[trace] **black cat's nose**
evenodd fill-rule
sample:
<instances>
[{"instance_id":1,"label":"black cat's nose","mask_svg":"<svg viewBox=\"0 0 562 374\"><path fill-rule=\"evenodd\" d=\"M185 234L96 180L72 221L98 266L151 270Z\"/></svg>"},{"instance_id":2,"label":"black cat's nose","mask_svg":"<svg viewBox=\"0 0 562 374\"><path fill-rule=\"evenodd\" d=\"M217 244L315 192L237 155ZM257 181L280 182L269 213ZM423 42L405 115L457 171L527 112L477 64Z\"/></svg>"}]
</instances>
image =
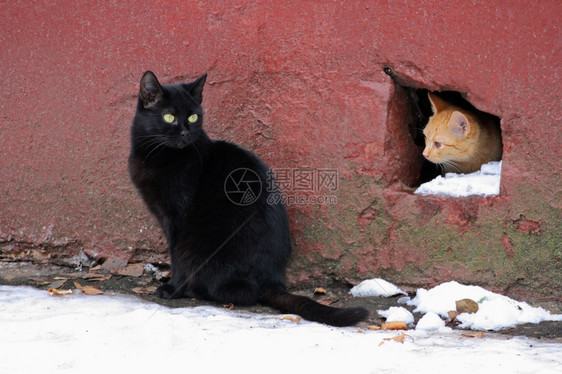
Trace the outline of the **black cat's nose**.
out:
<instances>
[{"instance_id":1,"label":"black cat's nose","mask_svg":"<svg viewBox=\"0 0 562 374\"><path fill-rule=\"evenodd\" d=\"M189 137L190 134L188 130L185 130L181 131L181 135L184 139L185 138Z\"/></svg>"}]
</instances>

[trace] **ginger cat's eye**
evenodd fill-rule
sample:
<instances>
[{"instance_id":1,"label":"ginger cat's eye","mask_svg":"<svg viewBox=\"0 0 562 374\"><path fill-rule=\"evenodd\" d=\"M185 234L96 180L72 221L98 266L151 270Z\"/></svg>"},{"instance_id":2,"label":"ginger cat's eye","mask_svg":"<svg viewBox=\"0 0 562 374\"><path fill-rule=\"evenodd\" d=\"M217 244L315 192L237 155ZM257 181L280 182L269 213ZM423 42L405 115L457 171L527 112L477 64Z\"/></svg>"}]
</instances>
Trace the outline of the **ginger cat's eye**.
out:
<instances>
[{"instance_id":1,"label":"ginger cat's eye","mask_svg":"<svg viewBox=\"0 0 562 374\"><path fill-rule=\"evenodd\" d=\"M442 147L442 143L440 142L434 142L434 144L435 148L440 149Z\"/></svg>"},{"instance_id":2,"label":"ginger cat's eye","mask_svg":"<svg viewBox=\"0 0 562 374\"><path fill-rule=\"evenodd\" d=\"M168 123L173 123L175 119L175 118L172 114L166 113L168 114L164 114L163 117L164 121Z\"/></svg>"},{"instance_id":3,"label":"ginger cat's eye","mask_svg":"<svg viewBox=\"0 0 562 374\"><path fill-rule=\"evenodd\" d=\"M192 114L192 115L188 117L188 122L193 123L195 123L198 119L198 115L196 114Z\"/></svg>"}]
</instances>

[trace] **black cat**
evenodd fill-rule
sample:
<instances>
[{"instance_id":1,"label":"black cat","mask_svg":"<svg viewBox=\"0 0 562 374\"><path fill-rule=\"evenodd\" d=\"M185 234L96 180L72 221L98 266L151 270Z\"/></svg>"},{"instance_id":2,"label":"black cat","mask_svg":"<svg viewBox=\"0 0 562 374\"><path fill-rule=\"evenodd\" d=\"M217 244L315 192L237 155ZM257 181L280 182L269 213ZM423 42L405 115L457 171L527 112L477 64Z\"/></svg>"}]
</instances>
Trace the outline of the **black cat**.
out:
<instances>
[{"instance_id":1,"label":"black cat","mask_svg":"<svg viewBox=\"0 0 562 374\"><path fill-rule=\"evenodd\" d=\"M211 140L202 127L204 114L201 104L206 74L189 84L161 85L153 73L148 70L141 79L137 108L131 131L131 151L129 159L129 170L131 178L151 212L155 215L166 237L171 260L171 279L156 291L161 298L174 298L191 297L238 305L266 304L284 312L299 314L306 319L336 326L352 325L367 318L369 312L363 308L335 308L322 305L310 299L287 292L285 285L285 271L291 250L288 221L284 204L267 202L272 192L266 185L271 179L268 168L256 155L231 143Z\"/></svg>"}]
</instances>

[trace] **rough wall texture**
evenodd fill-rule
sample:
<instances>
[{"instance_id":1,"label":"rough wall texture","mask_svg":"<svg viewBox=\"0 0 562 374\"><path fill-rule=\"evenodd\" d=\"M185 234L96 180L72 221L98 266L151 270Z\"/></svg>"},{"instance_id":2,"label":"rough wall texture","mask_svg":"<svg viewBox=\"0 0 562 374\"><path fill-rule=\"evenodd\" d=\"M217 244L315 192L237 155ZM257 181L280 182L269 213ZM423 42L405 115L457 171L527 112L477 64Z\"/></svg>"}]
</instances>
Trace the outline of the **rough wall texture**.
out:
<instances>
[{"instance_id":1,"label":"rough wall texture","mask_svg":"<svg viewBox=\"0 0 562 374\"><path fill-rule=\"evenodd\" d=\"M115 254L133 261L166 261L165 248L153 219L148 215L125 173L129 131L140 75L150 68L166 83L188 80L206 71L210 74L204 100L207 130L214 137L236 142L256 152L275 169L292 171L300 168L337 170L339 178L334 201L294 204L289 208L295 247L289 275L292 283L327 277L354 282L375 275L403 284L427 286L452 279L482 284L504 292L561 299L561 97L561 8L560 1L476 3L457 1L396 2L378 1L310 1L284 4L272 1L154 1L84 2L62 1L0 3L0 98L0 246L3 259L17 258L28 247L48 249L54 262L82 252L99 259ZM461 92L475 107L501 117L504 151L500 197L451 199L414 196L409 186L419 171L419 155L408 134L409 108L402 86ZM397 75L397 85L382 70L389 66ZM327 192L317 189L302 192L309 197ZM288 194L297 194L295 185L289 186Z\"/></svg>"}]
</instances>

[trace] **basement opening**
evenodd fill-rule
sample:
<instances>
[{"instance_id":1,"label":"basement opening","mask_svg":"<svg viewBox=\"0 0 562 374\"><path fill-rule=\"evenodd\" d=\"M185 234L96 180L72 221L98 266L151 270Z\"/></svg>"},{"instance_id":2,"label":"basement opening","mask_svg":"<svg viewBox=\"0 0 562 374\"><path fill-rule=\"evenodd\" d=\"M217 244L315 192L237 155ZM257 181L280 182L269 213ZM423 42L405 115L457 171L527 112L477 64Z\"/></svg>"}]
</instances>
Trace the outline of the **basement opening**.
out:
<instances>
[{"instance_id":1,"label":"basement opening","mask_svg":"<svg viewBox=\"0 0 562 374\"><path fill-rule=\"evenodd\" d=\"M499 116L479 110L464 98L463 93L447 90L432 92L418 83L407 77L402 77L390 68L385 66L384 72L392 78L396 90L395 101L391 105L408 112L400 118L405 122L401 126L406 126L415 147L409 147L409 151L399 156L408 158L401 163L410 166L408 180L400 179L408 186L416 189L416 194L431 195L466 196L472 195L491 196L499 194L499 185L502 153L503 149ZM465 121L466 117L460 116L459 123L454 125L449 122L449 128L454 127L453 134L457 134L453 143L445 145L439 134L433 142L429 141L427 148L424 132L429 120L434 114L434 105L439 112L445 108L451 110L459 108L459 112L469 115L478 122L483 123L482 128L486 127L489 134L489 142L474 145L484 147L489 151L489 162L483 162L471 167L476 171L453 170L460 166L443 167L427 159L435 159L443 153L431 154L449 146L449 153L467 146L455 142L462 142L472 124L472 120ZM470 185L448 193L446 183L457 185L465 183L494 183L494 186L478 186ZM433 106L428 94L431 93L434 101ZM437 186L436 193L432 193L432 186ZM469 189L463 193L458 191L463 188ZM444 192L440 192L441 187L445 188ZM460 128L464 133L458 134Z\"/></svg>"}]
</instances>

